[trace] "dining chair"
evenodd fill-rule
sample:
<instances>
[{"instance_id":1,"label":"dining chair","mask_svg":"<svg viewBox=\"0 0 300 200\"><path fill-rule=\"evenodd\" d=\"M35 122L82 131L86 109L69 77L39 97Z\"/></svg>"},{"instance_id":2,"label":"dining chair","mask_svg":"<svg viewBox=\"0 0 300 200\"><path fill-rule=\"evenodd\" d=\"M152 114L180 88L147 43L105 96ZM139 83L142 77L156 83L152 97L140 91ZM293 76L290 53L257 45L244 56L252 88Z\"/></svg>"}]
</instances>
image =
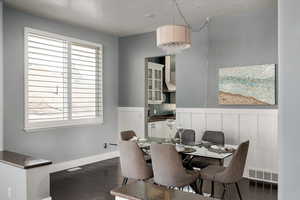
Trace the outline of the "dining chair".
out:
<instances>
[{"instance_id":1,"label":"dining chair","mask_svg":"<svg viewBox=\"0 0 300 200\"><path fill-rule=\"evenodd\" d=\"M203 180L207 180L212 181L211 194L213 197L214 195L214 183L217 182L223 184L224 189L222 195L221 199L224 199L225 194L228 188L228 185L233 184L235 184L240 200L242 200L242 196L238 185L238 181L241 180L243 175L246 161L250 142L246 141L239 145L238 149L237 149L233 155L232 159L230 162L228 167L219 166L215 166L211 165L204 169L200 171L200 176L202 180L201 183L200 190L202 191Z\"/></svg>"},{"instance_id":2,"label":"dining chair","mask_svg":"<svg viewBox=\"0 0 300 200\"><path fill-rule=\"evenodd\" d=\"M225 137L223 132L221 131L205 131L202 137L202 141L208 142L214 145L217 145L224 146L225 142ZM201 169L206 167L210 165L222 165L224 164L215 159L200 157L196 157L191 160L189 165L190 165L193 167L199 168Z\"/></svg>"},{"instance_id":3,"label":"dining chair","mask_svg":"<svg viewBox=\"0 0 300 200\"><path fill-rule=\"evenodd\" d=\"M126 141L132 139L134 137L136 137L136 133L132 130L128 130L126 131L122 131L121 134L121 140L125 140Z\"/></svg>"},{"instance_id":4,"label":"dining chair","mask_svg":"<svg viewBox=\"0 0 300 200\"><path fill-rule=\"evenodd\" d=\"M175 137L176 138L180 138L180 133L181 131L182 143L185 144L195 143L195 131L192 129L180 129L176 132Z\"/></svg>"},{"instance_id":5,"label":"dining chair","mask_svg":"<svg viewBox=\"0 0 300 200\"><path fill-rule=\"evenodd\" d=\"M136 137L136 133L132 130L128 130L126 131L122 131L121 134L121 140L125 141L129 141L130 140L134 137ZM145 159L147 163L151 163L151 157L147 154L143 152L144 156Z\"/></svg>"},{"instance_id":6,"label":"dining chair","mask_svg":"<svg viewBox=\"0 0 300 200\"><path fill-rule=\"evenodd\" d=\"M153 177L153 171L151 166L147 164L144 155L143 151L141 150L136 142L130 141L120 141L120 161L122 174L124 178L122 184L124 185L128 182L128 178L138 180L146 180Z\"/></svg>"},{"instance_id":7,"label":"dining chair","mask_svg":"<svg viewBox=\"0 0 300 200\"><path fill-rule=\"evenodd\" d=\"M202 137L202 141L210 142L211 143L215 145L219 145L224 146L225 142L225 137L223 132L221 131L205 131Z\"/></svg>"},{"instance_id":8,"label":"dining chair","mask_svg":"<svg viewBox=\"0 0 300 200\"><path fill-rule=\"evenodd\" d=\"M152 160L152 164L154 175L154 182L159 185L165 186L169 188L177 188L182 189L186 186L191 186L196 193L199 193L199 188L197 184L199 176L199 172L186 170L183 166L181 157L176 150L174 145L170 144L156 144L152 143L150 148Z\"/></svg>"}]
</instances>

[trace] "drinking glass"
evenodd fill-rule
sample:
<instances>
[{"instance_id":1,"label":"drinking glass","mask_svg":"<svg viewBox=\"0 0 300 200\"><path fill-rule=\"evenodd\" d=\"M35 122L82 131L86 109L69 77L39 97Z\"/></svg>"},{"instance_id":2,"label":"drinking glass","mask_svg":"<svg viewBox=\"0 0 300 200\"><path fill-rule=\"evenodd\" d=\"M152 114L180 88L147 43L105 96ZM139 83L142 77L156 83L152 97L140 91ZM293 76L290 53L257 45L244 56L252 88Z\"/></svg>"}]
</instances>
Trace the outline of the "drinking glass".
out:
<instances>
[{"instance_id":1,"label":"drinking glass","mask_svg":"<svg viewBox=\"0 0 300 200\"><path fill-rule=\"evenodd\" d=\"M178 128L177 126L177 131L179 134L179 138L180 142L178 143L182 144L182 135L184 131L183 127L179 126Z\"/></svg>"}]
</instances>

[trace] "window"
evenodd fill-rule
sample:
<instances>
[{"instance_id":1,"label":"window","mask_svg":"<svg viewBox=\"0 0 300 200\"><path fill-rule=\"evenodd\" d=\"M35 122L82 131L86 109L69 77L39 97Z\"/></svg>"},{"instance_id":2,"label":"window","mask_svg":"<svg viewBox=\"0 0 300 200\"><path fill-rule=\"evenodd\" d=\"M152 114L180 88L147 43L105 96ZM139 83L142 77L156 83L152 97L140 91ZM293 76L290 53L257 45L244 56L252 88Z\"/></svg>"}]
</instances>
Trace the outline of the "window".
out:
<instances>
[{"instance_id":1,"label":"window","mask_svg":"<svg viewBox=\"0 0 300 200\"><path fill-rule=\"evenodd\" d=\"M94 123L103 123L103 118L102 76L102 45L92 43L29 28L25 28L25 123L25 130L63 126Z\"/></svg>"}]
</instances>

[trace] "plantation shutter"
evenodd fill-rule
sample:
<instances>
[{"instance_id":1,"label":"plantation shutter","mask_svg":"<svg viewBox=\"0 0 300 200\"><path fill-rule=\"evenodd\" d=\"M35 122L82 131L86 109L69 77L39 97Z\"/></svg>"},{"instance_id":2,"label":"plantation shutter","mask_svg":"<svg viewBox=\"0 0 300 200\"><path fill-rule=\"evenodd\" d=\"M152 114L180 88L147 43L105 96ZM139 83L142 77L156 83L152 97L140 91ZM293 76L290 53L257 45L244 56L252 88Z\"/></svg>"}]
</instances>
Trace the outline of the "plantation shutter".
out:
<instances>
[{"instance_id":1,"label":"plantation shutter","mask_svg":"<svg viewBox=\"0 0 300 200\"><path fill-rule=\"evenodd\" d=\"M72 97L72 119L93 118L102 118L102 109L103 111L102 98L102 52L100 48L91 47L82 45L77 43L72 43L71 49L72 75L71 91Z\"/></svg>"},{"instance_id":2,"label":"plantation shutter","mask_svg":"<svg viewBox=\"0 0 300 200\"><path fill-rule=\"evenodd\" d=\"M102 45L91 45L90 43L74 39L43 32L31 29L26 29L25 34L25 129L62 126L67 125L73 125L88 123L99 123L103 122L102 70Z\"/></svg>"}]
</instances>

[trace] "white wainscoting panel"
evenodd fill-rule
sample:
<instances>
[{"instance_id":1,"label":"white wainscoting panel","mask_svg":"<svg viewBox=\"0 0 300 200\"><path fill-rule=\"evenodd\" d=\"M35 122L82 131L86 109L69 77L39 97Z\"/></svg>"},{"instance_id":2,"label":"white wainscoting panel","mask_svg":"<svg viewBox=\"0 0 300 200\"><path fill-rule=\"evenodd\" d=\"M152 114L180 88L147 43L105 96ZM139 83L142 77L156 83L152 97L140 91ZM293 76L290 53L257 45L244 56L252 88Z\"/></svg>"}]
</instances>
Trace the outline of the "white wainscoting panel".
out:
<instances>
[{"instance_id":1,"label":"white wainscoting panel","mask_svg":"<svg viewBox=\"0 0 300 200\"><path fill-rule=\"evenodd\" d=\"M264 180L271 182L275 182L277 181L272 179L272 175L277 176L278 170L278 140L277 142L278 134L278 113L277 109L232 109L198 108L177 108L176 113L177 126L185 128L193 128L196 132L196 140L200 141L205 130L222 131L225 133L226 144L233 144L237 145L246 140L250 140L250 146L244 176L246 177ZM249 175L249 170L255 171L255 174ZM266 179L271 175L270 180ZM225 160L225 165L229 162Z\"/></svg>"},{"instance_id":2,"label":"white wainscoting panel","mask_svg":"<svg viewBox=\"0 0 300 200\"><path fill-rule=\"evenodd\" d=\"M239 114L233 113L223 113L222 116L222 132L223 130L226 134L225 143L228 144L235 144L235 145L239 144L240 141L239 136Z\"/></svg>"},{"instance_id":3,"label":"white wainscoting panel","mask_svg":"<svg viewBox=\"0 0 300 200\"><path fill-rule=\"evenodd\" d=\"M143 138L145 135L145 117L144 115L145 111L144 107L119 107L118 110L118 124L119 134L121 131L128 130L133 130L136 132L137 136Z\"/></svg>"},{"instance_id":4,"label":"white wainscoting panel","mask_svg":"<svg viewBox=\"0 0 300 200\"><path fill-rule=\"evenodd\" d=\"M205 114L203 113L192 113L191 118L191 128L197 132L195 133L199 133L197 134L196 135L196 141L200 141L204 132L206 128L206 121Z\"/></svg>"},{"instance_id":5,"label":"white wainscoting panel","mask_svg":"<svg viewBox=\"0 0 300 200\"><path fill-rule=\"evenodd\" d=\"M278 169L278 113L277 109L230 109L208 108L177 108L176 113L176 127L189 128L196 130L196 140L200 141L205 130L223 131L225 134L226 143L237 145L246 140L250 140L250 145L246 167L244 176L246 177L275 182L277 181ZM144 108L126 108L119 108L119 130L127 130L131 129L137 132L139 137L144 137L145 127L144 113ZM225 164L229 162L226 160Z\"/></svg>"},{"instance_id":6,"label":"white wainscoting panel","mask_svg":"<svg viewBox=\"0 0 300 200\"><path fill-rule=\"evenodd\" d=\"M206 114L206 129L208 130L212 130L221 131L222 129L222 114L220 113L213 113L208 112L204 113Z\"/></svg>"},{"instance_id":7,"label":"white wainscoting panel","mask_svg":"<svg viewBox=\"0 0 300 200\"><path fill-rule=\"evenodd\" d=\"M181 112L183 113L180 113L180 117L178 118L176 118L176 126L180 128L184 128L188 129L192 128L192 113L185 112Z\"/></svg>"},{"instance_id":8,"label":"white wainscoting panel","mask_svg":"<svg viewBox=\"0 0 300 200\"><path fill-rule=\"evenodd\" d=\"M248 151L248 158L246 164L245 173L250 169L257 169L258 165L257 161L256 163L257 158L256 145L258 139L257 136L258 128L257 126L258 118L257 114L253 113L246 114L242 113L244 114L240 114L240 127L239 134L240 142L242 142L248 140L250 141L250 147ZM267 156L267 152L265 152L266 154Z\"/></svg>"}]
</instances>

